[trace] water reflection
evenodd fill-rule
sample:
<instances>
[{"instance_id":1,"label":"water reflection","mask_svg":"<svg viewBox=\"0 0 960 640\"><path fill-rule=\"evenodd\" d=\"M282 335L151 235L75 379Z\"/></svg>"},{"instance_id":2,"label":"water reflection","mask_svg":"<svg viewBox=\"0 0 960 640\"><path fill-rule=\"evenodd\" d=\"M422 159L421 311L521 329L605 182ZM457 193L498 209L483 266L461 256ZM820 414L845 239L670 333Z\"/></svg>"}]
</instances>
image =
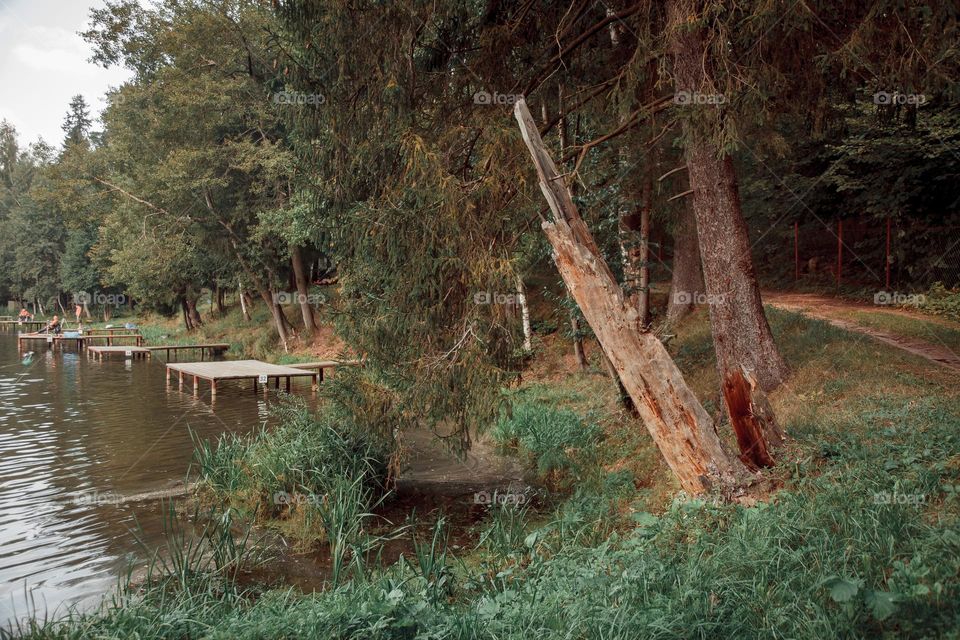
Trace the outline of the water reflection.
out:
<instances>
[{"instance_id":1,"label":"water reflection","mask_svg":"<svg viewBox=\"0 0 960 640\"><path fill-rule=\"evenodd\" d=\"M163 360L126 362L117 359L96 361L75 352L45 350L46 344L32 347L38 352L29 366L22 365L14 336L0 334L0 626L35 609L42 615L75 604L89 607L116 584L117 575L140 549L129 529L139 525L148 544L157 546L162 541L161 504L156 500L126 500L145 493L168 490L184 479L192 456L191 430L201 437L214 438L225 431L244 432L268 419L268 399L245 388L227 386L219 392L215 412L207 397L165 388Z\"/></svg>"}]
</instances>

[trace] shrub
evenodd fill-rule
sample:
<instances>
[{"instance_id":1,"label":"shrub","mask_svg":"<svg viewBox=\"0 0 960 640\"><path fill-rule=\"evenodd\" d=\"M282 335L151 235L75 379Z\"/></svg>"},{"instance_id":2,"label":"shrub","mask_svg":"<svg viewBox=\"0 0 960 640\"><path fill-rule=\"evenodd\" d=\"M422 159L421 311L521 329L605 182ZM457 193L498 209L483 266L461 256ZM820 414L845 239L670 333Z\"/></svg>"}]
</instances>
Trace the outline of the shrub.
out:
<instances>
[{"instance_id":1,"label":"shrub","mask_svg":"<svg viewBox=\"0 0 960 640\"><path fill-rule=\"evenodd\" d=\"M493 437L503 446L514 447L531 457L539 474L544 476L555 471L577 473L580 466L577 459L590 455L600 440L601 430L595 424L586 424L579 414L567 409L559 409L535 402L522 400L513 405L511 410L503 413L494 428Z\"/></svg>"}]
</instances>

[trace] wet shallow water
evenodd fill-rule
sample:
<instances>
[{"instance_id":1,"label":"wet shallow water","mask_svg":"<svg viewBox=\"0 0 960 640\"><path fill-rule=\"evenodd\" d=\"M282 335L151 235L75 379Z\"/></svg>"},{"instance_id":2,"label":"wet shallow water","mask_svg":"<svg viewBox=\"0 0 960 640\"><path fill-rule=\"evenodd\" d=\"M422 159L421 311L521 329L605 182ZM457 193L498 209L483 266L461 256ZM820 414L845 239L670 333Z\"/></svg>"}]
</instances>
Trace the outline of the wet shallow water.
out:
<instances>
[{"instance_id":1,"label":"wet shallow water","mask_svg":"<svg viewBox=\"0 0 960 640\"><path fill-rule=\"evenodd\" d=\"M198 398L166 387L163 359L126 361L119 358L97 362L76 351L50 351L38 344L32 365L21 365L15 334L0 332L0 627L31 613L52 615L70 605L92 607L117 584L117 577L129 563L146 555L131 531L137 529L149 548L162 545L162 504L155 493L177 492L188 471L193 451L191 436L214 439L226 431L246 432L268 420L269 397L236 384L222 386L214 408L204 385ZM309 396L309 382L294 382L294 393Z\"/></svg>"}]
</instances>

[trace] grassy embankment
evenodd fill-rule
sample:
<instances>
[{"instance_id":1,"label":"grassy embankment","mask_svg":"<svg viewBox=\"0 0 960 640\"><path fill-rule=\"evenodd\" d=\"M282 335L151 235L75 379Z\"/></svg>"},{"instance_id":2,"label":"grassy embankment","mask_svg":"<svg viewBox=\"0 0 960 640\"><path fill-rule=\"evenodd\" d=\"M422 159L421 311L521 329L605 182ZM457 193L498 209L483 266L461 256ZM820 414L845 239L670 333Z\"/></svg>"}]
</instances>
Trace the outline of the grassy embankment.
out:
<instances>
[{"instance_id":1,"label":"grassy embankment","mask_svg":"<svg viewBox=\"0 0 960 640\"><path fill-rule=\"evenodd\" d=\"M244 551L223 543L224 535L208 535L211 561L151 578L141 589L123 593L101 612L25 630L30 637L389 638L436 637L464 638L823 637L925 637L960 634L960 395L954 374L915 357L798 315L770 310L774 332L795 373L771 399L792 441L782 463L772 473L780 490L740 504L678 499L676 486L640 425L623 416L602 373L572 373L565 344L544 340L521 388L508 391L514 410L492 429L504 447L535 465L550 492L542 509L494 507L483 522L477 546L454 557L442 518L403 560L386 567L374 560L380 540L370 534L365 511L375 502L384 461L382 449L356 419L334 412L315 418L293 408L283 427L247 442L230 441L201 453L206 490L242 505L267 507L274 490L318 491L326 499L310 506L341 565L326 592L310 595L249 585L235 569L245 563ZM700 398L715 412L717 382L708 325L702 312L681 327L670 348ZM290 511L283 506L269 515L284 518Z\"/></svg>"}]
</instances>

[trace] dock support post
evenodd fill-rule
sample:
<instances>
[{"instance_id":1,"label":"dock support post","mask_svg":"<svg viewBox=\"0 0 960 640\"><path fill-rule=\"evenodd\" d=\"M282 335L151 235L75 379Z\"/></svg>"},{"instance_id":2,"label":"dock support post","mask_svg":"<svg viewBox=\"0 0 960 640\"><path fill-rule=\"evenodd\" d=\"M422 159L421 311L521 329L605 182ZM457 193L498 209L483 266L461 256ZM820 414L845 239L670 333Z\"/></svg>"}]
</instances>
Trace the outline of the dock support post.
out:
<instances>
[{"instance_id":1,"label":"dock support post","mask_svg":"<svg viewBox=\"0 0 960 640\"><path fill-rule=\"evenodd\" d=\"M183 391L184 383L184 375L182 371L178 371L179 386L179 390L182 392Z\"/></svg>"},{"instance_id":2,"label":"dock support post","mask_svg":"<svg viewBox=\"0 0 960 640\"><path fill-rule=\"evenodd\" d=\"M215 397L217 392L217 383L216 379L212 379L211 382L211 398Z\"/></svg>"},{"instance_id":3,"label":"dock support post","mask_svg":"<svg viewBox=\"0 0 960 640\"><path fill-rule=\"evenodd\" d=\"M286 377L285 387L285 391L289 394L291 389L291 380L290 375Z\"/></svg>"},{"instance_id":4,"label":"dock support post","mask_svg":"<svg viewBox=\"0 0 960 640\"><path fill-rule=\"evenodd\" d=\"M312 390L314 391L318 391L319 387L319 375L315 374L312 377Z\"/></svg>"},{"instance_id":5,"label":"dock support post","mask_svg":"<svg viewBox=\"0 0 960 640\"><path fill-rule=\"evenodd\" d=\"M166 385L168 389L170 385L171 371L169 367L167 367L166 370Z\"/></svg>"},{"instance_id":6,"label":"dock support post","mask_svg":"<svg viewBox=\"0 0 960 640\"><path fill-rule=\"evenodd\" d=\"M194 375L193 378L193 392L195 397L198 396L199 392L199 380L198 376Z\"/></svg>"}]
</instances>

